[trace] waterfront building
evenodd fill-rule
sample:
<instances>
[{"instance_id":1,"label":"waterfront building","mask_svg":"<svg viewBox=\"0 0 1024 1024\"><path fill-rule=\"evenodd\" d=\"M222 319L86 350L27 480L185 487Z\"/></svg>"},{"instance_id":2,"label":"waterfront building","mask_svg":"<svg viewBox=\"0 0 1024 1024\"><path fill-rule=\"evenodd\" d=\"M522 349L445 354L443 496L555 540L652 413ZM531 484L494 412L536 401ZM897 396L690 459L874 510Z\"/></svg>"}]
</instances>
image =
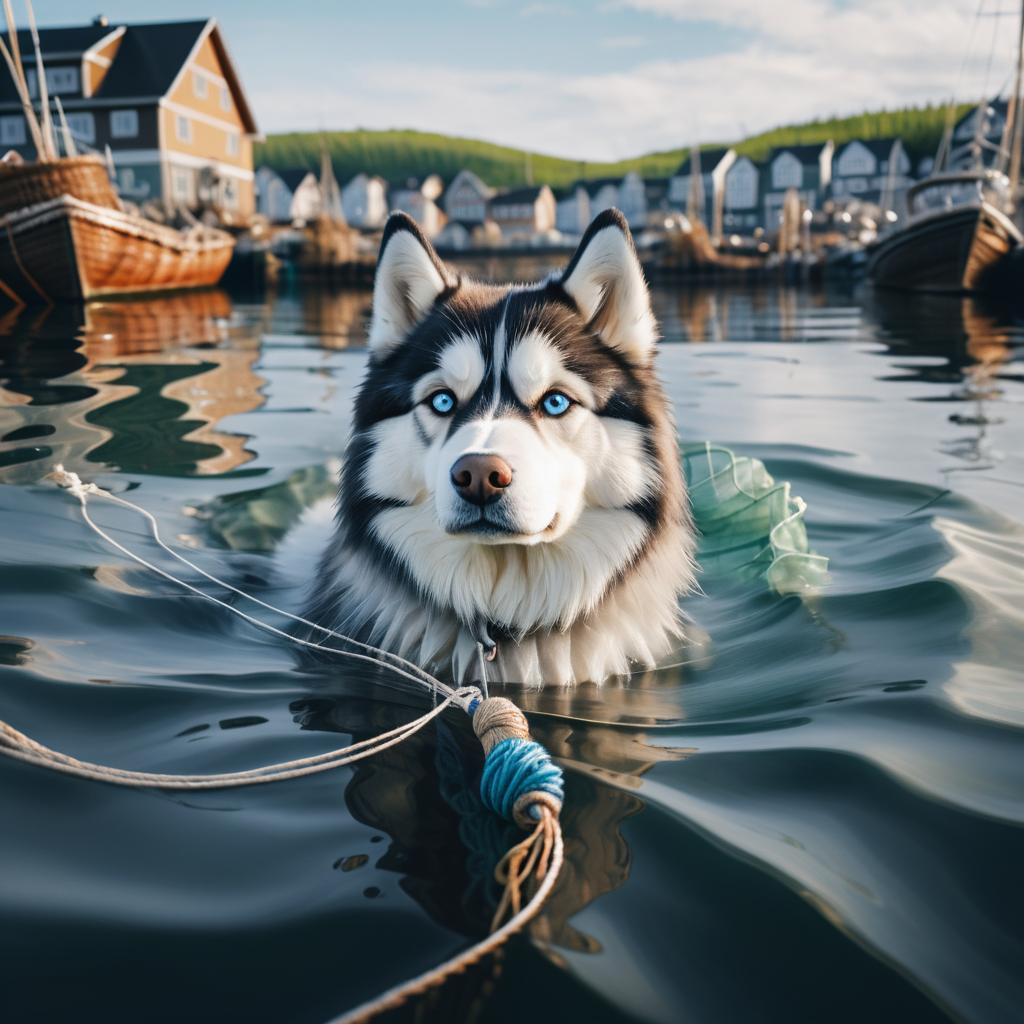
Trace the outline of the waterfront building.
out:
<instances>
[{"instance_id":1,"label":"waterfront building","mask_svg":"<svg viewBox=\"0 0 1024 1024\"><path fill-rule=\"evenodd\" d=\"M646 227L648 207L644 180L638 172L628 172L619 183L619 207L631 229L640 230Z\"/></svg>"},{"instance_id":2,"label":"waterfront building","mask_svg":"<svg viewBox=\"0 0 1024 1024\"><path fill-rule=\"evenodd\" d=\"M315 218L320 207L320 191L318 179L314 173L306 168L289 168L278 170L262 165L255 173L257 212L274 223L308 222Z\"/></svg>"},{"instance_id":3,"label":"waterfront building","mask_svg":"<svg viewBox=\"0 0 1024 1024\"><path fill-rule=\"evenodd\" d=\"M899 138L852 140L839 147L834 158L832 181L832 194L836 199L854 198L892 209L911 182L912 164Z\"/></svg>"},{"instance_id":4,"label":"waterfront building","mask_svg":"<svg viewBox=\"0 0 1024 1024\"><path fill-rule=\"evenodd\" d=\"M787 193L794 189L802 206L811 210L818 209L832 180L834 143L830 142L776 147L772 149L761 175L761 185L764 228L771 233L779 229Z\"/></svg>"},{"instance_id":5,"label":"waterfront building","mask_svg":"<svg viewBox=\"0 0 1024 1024\"><path fill-rule=\"evenodd\" d=\"M459 221L465 224L483 224L488 215L488 206L495 190L486 184L472 171L465 169L458 173L449 185L443 197L443 205L448 218L453 221Z\"/></svg>"},{"instance_id":6,"label":"waterfront building","mask_svg":"<svg viewBox=\"0 0 1024 1024\"><path fill-rule=\"evenodd\" d=\"M216 20L114 25L101 16L88 25L39 29L48 94L59 97L78 151L112 151L119 192L133 202L161 201L168 208L183 206L197 213L211 208L228 221L245 222L256 209L251 143L259 131ZM0 148L17 150L26 160L36 157L11 76L0 75ZM39 85L31 35L24 29L17 34L30 90L38 101Z\"/></svg>"},{"instance_id":7,"label":"waterfront building","mask_svg":"<svg viewBox=\"0 0 1024 1024\"><path fill-rule=\"evenodd\" d=\"M592 219L590 197L582 182L577 182L566 188L555 190L556 208L556 229L564 235L575 237L581 236Z\"/></svg>"},{"instance_id":8,"label":"waterfront building","mask_svg":"<svg viewBox=\"0 0 1024 1024\"><path fill-rule=\"evenodd\" d=\"M582 183L587 190L590 200L590 207L591 215L595 216L607 209L620 206L620 189L621 179L617 177L606 177L586 180Z\"/></svg>"},{"instance_id":9,"label":"waterfront building","mask_svg":"<svg viewBox=\"0 0 1024 1024\"><path fill-rule=\"evenodd\" d=\"M383 178L360 172L351 179L341 190L342 207L345 220L355 228L373 229L384 226L388 214L387 183Z\"/></svg>"},{"instance_id":10,"label":"waterfront building","mask_svg":"<svg viewBox=\"0 0 1024 1024\"><path fill-rule=\"evenodd\" d=\"M996 98L972 109L958 120L953 128L948 165L950 170L970 170L979 166L992 167L997 161L1005 130L1008 107L1007 100Z\"/></svg>"},{"instance_id":11,"label":"waterfront building","mask_svg":"<svg viewBox=\"0 0 1024 1024\"><path fill-rule=\"evenodd\" d=\"M760 199L761 169L749 156L739 156L726 171L724 191L723 234L729 234L751 235L756 228L763 227L762 205Z\"/></svg>"},{"instance_id":12,"label":"waterfront building","mask_svg":"<svg viewBox=\"0 0 1024 1024\"><path fill-rule=\"evenodd\" d=\"M556 226L556 202L550 186L529 186L495 194L490 201L490 217L500 228L502 237L509 241L520 241L554 230Z\"/></svg>"},{"instance_id":13,"label":"waterfront building","mask_svg":"<svg viewBox=\"0 0 1024 1024\"><path fill-rule=\"evenodd\" d=\"M725 176L736 159L736 152L732 148L700 149L696 156L699 167L694 166L694 153L689 154L671 177L669 185L669 201L672 209L684 211L692 218L700 220L707 226L713 238L721 237L722 230L721 220L724 203Z\"/></svg>"},{"instance_id":14,"label":"waterfront building","mask_svg":"<svg viewBox=\"0 0 1024 1024\"><path fill-rule=\"evenodd\" d=\"M396 182L392 182L389 191L390 209L406 212L415 220L428 238L433 238L439 234L445 225L446 217L439 204L441 197L444 192L444 183L438 174L430 174L422 178L412 177Z\"/></svg>"}]
</instances>

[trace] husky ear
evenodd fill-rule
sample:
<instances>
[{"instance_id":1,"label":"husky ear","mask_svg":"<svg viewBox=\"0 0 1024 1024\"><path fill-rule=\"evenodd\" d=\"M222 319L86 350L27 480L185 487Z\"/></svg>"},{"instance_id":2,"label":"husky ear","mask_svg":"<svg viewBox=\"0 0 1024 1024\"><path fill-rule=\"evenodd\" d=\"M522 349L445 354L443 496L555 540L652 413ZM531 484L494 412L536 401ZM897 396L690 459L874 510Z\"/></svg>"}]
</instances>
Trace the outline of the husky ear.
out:
<instances>
[{"instance_id":1,"label":"husky ear","mask_svg":"<svg viewBox=\"0 0 1024 1024\"><path fill-rule=\"evenodd\" d=\"M605 342L639 364L647 364L652 357L657 338L657 329L642 271L627 221L618 209L608 209L599 214L587 229L574 256L560 279L561 287L575 302L582 314Z\"/></svg>"},{"instance_id":2,"label":"husky ear","mask_svg":"<svg viewBox=\"0 0 1024 1024\"><path fill-rule=\"evenodd\" d=\"M403 212L391 213L383 234L375 277L372 314L368 342L373 359L381 359L401 343L416 324L420 322L440 295L455 283L439 257L414 221Z\"/></svg>"}]
</instances>

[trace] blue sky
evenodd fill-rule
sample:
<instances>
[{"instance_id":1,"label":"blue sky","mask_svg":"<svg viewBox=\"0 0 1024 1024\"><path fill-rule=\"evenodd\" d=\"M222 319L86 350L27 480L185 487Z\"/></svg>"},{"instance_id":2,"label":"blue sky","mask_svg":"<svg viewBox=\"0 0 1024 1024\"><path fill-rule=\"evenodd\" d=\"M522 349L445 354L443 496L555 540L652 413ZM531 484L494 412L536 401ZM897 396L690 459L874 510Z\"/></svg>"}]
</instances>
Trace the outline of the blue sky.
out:
<instances>
[{"instance_id":1,"label":"blue sky","mask_svg":"<svg viewBox=\"0 0 1024 1024\"><path fill-rule=\"evenodd\" d=\"M778 123L881 106L947 98L954 90L966 98L999 88L1007 78L1012 19L976 16L978 0L466 0L291 0L209 0L204 4L185 0L172 8L139 2L83 3L79 0L37 0L37 16L43 25L86 22L100 6L113 21L216 16L220 20L262 130L412 127L491 139L581 159L608 159L705 140L728 140ZM1014 7L1006 0L981 0L983 14ZM995 31L1002 34L987 82L985 72Z\"/></svg>"}]
</instances>

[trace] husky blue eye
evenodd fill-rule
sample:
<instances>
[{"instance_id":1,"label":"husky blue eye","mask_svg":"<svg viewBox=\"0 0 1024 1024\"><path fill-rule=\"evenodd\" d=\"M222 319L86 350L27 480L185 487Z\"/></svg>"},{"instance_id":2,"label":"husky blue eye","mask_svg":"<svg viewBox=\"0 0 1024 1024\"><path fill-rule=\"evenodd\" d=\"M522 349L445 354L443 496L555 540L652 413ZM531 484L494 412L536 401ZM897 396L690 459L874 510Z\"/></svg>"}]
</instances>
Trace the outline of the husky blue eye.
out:
<instances>
[{"instance_id":1,"label":"husky blue eye","mask_svg":"<svg viewBox=\"0 0 1024 1024\"><path fill-rule=\"evenodd\" d=\"M454 394L450 390L444 389L436 392L430 396L429 401L431 407L436 414L443 416L449 415L454 411L456 404L456 399Z\"/></svg>"},{"instance_id":2,"label":"husky blue eye","mask_svg":"<svg viewBox=\"0 0 1024 1024\"><path fill-rule=\"evenodd\" d=\"M554 417L562 416L569 408L571 404L570 400L564 393L553 391L547 394L542 400L541 406L544 412L548 415Z\"/></svg>"}]
</instances>

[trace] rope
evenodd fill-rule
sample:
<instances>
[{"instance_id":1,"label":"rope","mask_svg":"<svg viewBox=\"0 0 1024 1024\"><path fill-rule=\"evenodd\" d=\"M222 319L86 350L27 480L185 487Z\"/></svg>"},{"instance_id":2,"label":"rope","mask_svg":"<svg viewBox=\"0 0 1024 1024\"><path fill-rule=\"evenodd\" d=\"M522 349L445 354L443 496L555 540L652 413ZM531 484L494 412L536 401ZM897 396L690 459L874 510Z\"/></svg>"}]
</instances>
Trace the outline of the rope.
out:
<instances>
[{"instance_id":1,"label":"rope","mask_svg":"<svg viewBox=\"0 0 1024 1024\"><path fill-rule=\"evenodd\" d=\"M120 769L88 762L49 748L0 720L0 755L69 775L122 786L190 790L222 788L276 782L308 776L359 761L403 742L454 705L469 714L485 755L480 792L485 805L530 833L507 852L494 870L503 891L487 937L437 967L391 989L338 1018L333 1024L352 1024L370 1019L440 984L494 952L538 914L556 882L565 857L559 818L563 795L562 774L542 746L531 739L525 715L508 699L487 696L486 664L483 645L478 643L482 691L477 686L451 687L406 659L309 621L248 594L200 568L164 543L155 518L145 509L81 479L58 464L52 475L78 500L85 523L117 551L165 579L243 619L255 627L302 646L381 666L444 697L426 714L382 734L325 753L243 771L198 775L170 774ZM277 614L367 652L363 654L296 637L207 593L142 558L110 536L89 516L88 497L102 497L144 516L160 549L214 583Z\"/></svg>"}]
</instances>

